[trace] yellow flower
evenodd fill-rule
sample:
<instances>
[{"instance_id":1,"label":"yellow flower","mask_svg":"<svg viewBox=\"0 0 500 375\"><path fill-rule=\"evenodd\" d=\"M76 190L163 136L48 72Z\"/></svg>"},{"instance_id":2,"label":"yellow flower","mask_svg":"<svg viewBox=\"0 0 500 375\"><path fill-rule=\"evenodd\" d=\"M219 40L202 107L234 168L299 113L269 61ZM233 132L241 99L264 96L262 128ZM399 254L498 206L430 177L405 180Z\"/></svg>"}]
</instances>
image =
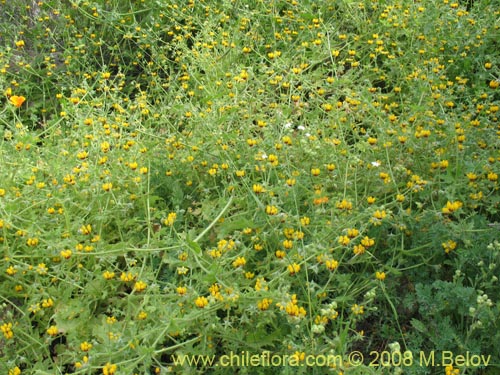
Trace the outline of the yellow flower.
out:
<instances>
[{"instance_id":1,"label":"yellow flower","mask_svg":"<svg viewBox=\"0 0 500 375\"><path fill-rule=\"evenodd\" d=\"M494 182L498 180L498 176L497 174L493 172L489 172L487 176L488 180Z\"/></svg>"},{"instance_id":2,"label":"yellow flower","mask_svg":"<svg viewBox=\"0 0 500 375\"><path fill-rule=\"evenodd\" d=\"M366 247L370 247L374 245L375 243L374 239L370 238L367 236L366 236L361 240L361 244Z\"/></svg>"},{"instance_id":3,"label":"yellow flower","mask_svg":"<svg viewBox=\"0 0 500 375\"><path fill-rule=\"evenodd\" d=\"M294 234L294 238L298 240L302 240L304 237L305 236L304 232L300 231L295 231Z\"/></svg>"},{"instance_id":4,"label":"yellow flower","mask_svg":"<svg viewBox=\"0 0 500 375\"><path fill-rule=\"evenodd\" d=\"M351 210L353 206L351 205L353 204L345 199L341 200L343 201L337 203L336 206L338 209L345 210Z\"/></svg>"},{"instance_id":5,"label":"yellow flower","mask_svg":"<svg viewBox=\"0 0 500 375\"><path fill-rule=\"evenodd\" d=\"M380 172L379 175L380 179L384 180L384 183L386 183L390 182L390 178L388 173L384 172Z\"/></svg>"},{"instance_id":6,"label":"yellow flower","mask_svg":"<svg viewBox=\"0 0 500 375\"><path fill-rule=\"evenodd\" d=\"M324 103L323 105L322 103L322 108L327 112L331 111L333 109L333 105L329 103Z\"/></svg>"},{"instance_id":7,"label":"yellow flower","mask_svg":"<svg viewBox=\"0 0 500 375\"><path fill-rule=\"evenodd\" d=\"M378 272L378 270L375 274L376 279L381 281L385 280L386 276L385 272Z\"/></svg>"},{"instance_id":8,"label":"yellow flower","mask_svg":"<svg viewBox=\"0 0 500 375\"><path fill-rule=\"evenodd\" d=\"M33 246L37 246L39 242L38 238L28 238L26 242L28 246L35 247Z\"/></svg>"},{"instance_id":9,"label":"yellow flower","mask_svg":"<svg viewBox=\"0 0 500 375\"><path fill-rule=\"evenodd\" d=\"M265 210L268 215L276 215L278 212L278 208L274 206L270 205L268 205Z\"/></svg>"},{"instance_id":10,"label":"yellow flower","mask_svg":"<svg viewBox=\"0 0 500 375\"><path fill-rule=\"evenodd\" d=\"M0 326L0 331L5 335L3 336L7 339L12 339L14 335L12 329L12 323L4 323L4 324Z\"/></svg>"},{"instance_id":11,"label":"yellow flower","mask_svg":"<svg viewBox=\"0 0 500 375\"><path fill-rule=\"evenodd\" d=\"M197 297L195 301L195 305L200 308L203 308L207 306L208 304L208 299L206 297L202 296L198 297Z\"/></svg>"},{"instance_id":12,"label":"yellow flower","mask_svg":"<svg viewBox=\"0 0 500 375\"><path fill-rule=\"evenodd\" d=\"M57 335L59 331L57 327L58 326L53 325L52 326L48 328L46 332L51 336L55 336Z\"/></svg>"},{"instance_id":13,"label":"yellow flower","mask_svg":"<svg viewBox=\"0 0 500 375\"><path fill-rule=\"evenodd\" d=\"M257 305L258 309L262 311L263 311L267 310L270 306L272 302L272 299L266 298L264 298L264 299L258 302Z\"/></svg>"},{"instance_id":14,"label":"yellow flower","mask_svg":"<svg viewBox=\"0 0 500 375\"><path fill-rule=\"evenodd\" d=\"M457 245L457 243L456 242L452 240L448 240L447 242L442 243L442 246L445 251L446 255L447 254L456 249Z\"/></svg>"},{"instance_id":15,"label":"yellow flower","mask_svg":"<svg viewBox=\"0 0 500 375\"><path fill-rule=\"evenodd\" d=\"M17 271L12 265L7 268L6 273L10 276L16 275Z\"/></svg>"},{"instance_id":16,"label":"yellow flower","mask_svg":"<svg viewBox=\"0 0 500 375\"><path fill-rule=\"evenodd\" d=\"M52 298L47 298L49 299L44 299L42 302L42 307L47 308L49 308L53 306L54 304L54 300L53 302Z\"/></svg>"},{"instance_id":17,"label":"yellow flower","mask_svg":"<svg viewBox=\"0 0 500 375\"><path fill-rule=\"evenodd\" d=\"M38 264L37 268L37 272L41 275L45 275L46 274L48 270L47 266L43 263L39 263L41 264Z\"/></svg>"},{"instance_id":18,"label":"yellow flower","mask_svg":"<svg viewBox=\"0 0 500 375\"><path fill-rule=\"evenodd\" d=\"M220 258L222 255L222 251L215 248L208 250L208 255L212 258Z\"/></svg>"},{"instance_id":19,"label":"yellow flower","mask_svg":"<svg viewBox=\"0 0 500 375\"><path fill-rule=\"evenodd\" d=\"M286 253L282 250L276 250L275 255L278 259L283 259L286 255Z\"/></svg>"},{"instance_id":20,"label":"yellow flower","mask_svg":"<svg viewBox=\"0 0 500 375\"><path fill-rule=\"evenodd\" d=\"M252 188L254 192L254 193L259 194L264 192L265 191L263 186L259 184L254 184Z\"/></svg>"},{"instance_id":21,"label":"yellow flower","mask_svg":"<svg viewBox=\"0 0 500 375\"><path fill-rule=\"evenodd\" d=\"M129 282L135 279L135 275L134 275L130 272L127 273L123 272L122 272L120 276L121 281L125 282Z\"/></svg>"},{"instance_id":22,"label":"yellow flower","mask_svg":"<svg viewBox=\"0 0 500 375\"><path fill-rule=\"evenodd\" d=\"M64 250L63 249L60 253L60 254L63 258L68 259L71 257L72 253L72 251L68 249Z\"/></svg>"},{"instance_id":23,"label":"yellow flower","mask_svg":"<svg viewBox=\"0 0 500 375\"><path fill-rule=\"evenodd\" d=\"M14 95L9 98L9 101L17 108L21 107L23 103L24 103L26 99L24 96L20 96Z\"/></svg>"},{"instance_id":24,"label":"yellow flower","mask_svg":"<svg viewBox=\"0 0 500 375\"><path fill-rule=\"evenodd\" d=\"M364 307L356 304L355 304L351 307L351 311L356 315L362 315L364 312Z\"/></svg>"},{"instance_id":25,"label":"yellow flower","mask_svg":"<svg viewBox=\"0 0 500 375\"><path fill-rule=\"evenodd\" d=\"M115 374L117 369L117 365L115 364L110 364L109 362L103 367L102 371L103 375L111 375Z\"/></svg>"},{"instance_id":26,"label":"yellow flower","mask_svg":"<svg viewBox=\"0 0 500 375\"><path fill-rule=\"evenodd\" d=\"M281 310L285 310L287 314L291 316L292 317L301 318L305 317L307 313L304 307L299 307L296 295L295 294L291 296L291 300L284 306L280 303L276 304L280 309Z\"/></svg>"},{"instance_id":27,"label":"yellow flower","mask_svg":"<svg viewBox=\"0 0 500 375\"><path fill-rule=\"evenodd\" d=\"M350 241L349 237L345 236L339 236L338 239L338 243L344 246L347 246L350 242Z\"/></svg>"},{"instance_id":28,"label":"yellow flower","mask_svg":"<svg viewBox=\"0 0 500 375\"><path fill-rule=\"evenodd\" d=\"M347 235L349 238L353 238L359 235L359 230L355 228L351 228L347 230Z\"/></svg>"},{"instance_id":29,"label":"yellow flower","mask_svg":"<svg viewBox=\"0 0 500 375\"><path fill-rule=\"evenodd\" d=\"M147 284L145 282L141 281L137 281L134 285L134 290L138 292L142 292L143 291L147 288Z\"/></svg>"},{"instance_id":30,"label":"yellow flower","mask_svg":"<svg viewBox=\"0 0 500 375\"><path fill-rule=\"evenodd\" d=\"M295 263L288 265L288 267L287 268L290 274L290 275L294 275L300 271L301 267L299 264Z\"/></svg>"},{"instance_id":31,"label":"yellow flower","mask_svg":"<svg viewBox=\"0 0 500 375\"><path fill-rule=\"evenodd\" d=\"M236 244L233 240L229 240L221 239L222 240L218 241L217 246L218 250L223 251L228 251L232 250L235 246Z\"/></svg>"},{"instance_id":32,"label":"yellow flower","mask_svg":"<svg viewBox=\"0 0 500 375\"><path fill-rule=\"evenodd\" d=\"M236 268L244 266L246 263L246 259L243 257L237 257L235 261L234 261L232 265Z\"/></svg>"},{"instance_id":33,"label":"yellow flower","mask_svg":"<svg viewBox=\"0 0 500 375\"><path fill-rule=\"evenodd\" d=\"M376 210L371 221L375 224L380 224L380 221L384 219L386 216L387 215L385 210L379 211L381 210Z\"/></svg>"},{"instance_id":34,"label":"yellow flower","mask_svg":"<svg viewBox=\"0 0 500 375\"><path fill-rule=\"evenodd\" d=\"M106 142L102 142L100 146L101 150L103 153L107 153L110 150L111 146L109 143L110 142L104 141Z\"/></svg>"},{"instance_id":35,"label":"yellow flower","mask_svg":"<svg viewBox=\"0 0 500 375\"><path fill-rule=\"evenodd\" d=\"M334 260L326 260L325 262L325 266L326 266L328 270L333 271L338 267L338 261Z\"/></svg>"},{"instance_id":36,"label":"yellow flower","mask_svg":"<svg viewBox=\"0 0 500 375\"><path fill-rule=\"evenodd\" d=\"M255 289L256 291L265 290L267 291L269 288L265 279L263 278L257 278L255 286Z\"/></svg>"},{"instance_id":37,"label":"yellow flower","mask_svg":"<svg viewBox=\"0 0 500 375\"><path fill-rule=\"evenodd\" d=\"M445 214L450 214L456 211L461 208L463 204L459 201L455 201L453 202L447 201L447 202L446 206L442 208L442 213Z\"/></svg>"},{"instance_id":38,"label":"yellow flower","mask_svg":"<svg viewBox=\"0 0 500 375\"><path fill-rule=\"evenodd\" d=\"M80 349L85 352L89 351L92 347L93 345L85 341L80 344Z\"/></svg>"},{"instance_id":39,"label":"yellow flower","mask_svg":"<svg viewBox=\"0 0 500 375\"><path fill-rule=\"evenodd\" d=\"M92 231L92 226L89 224L85 225L84 224L81 228L80 226L79 233L80 233L84 235L89 235Z\"/></svg>"},{"instance_id":40,"label":"yellow flower","mask_svg":"<svg viewBox=\"0 0 500 375\"><path fill-rule=\"evenodd\" d=\"M78 153L77 154L77 158L81 160L83 160L87 158L89 154L87 151L82 151Z\"/></svg>"},{"instance_id":41,"label":"yellow flower","mask_svg":"<svg viewBox=\"0 0 500 375\"><path fill-rule=\"evenodd\" d=\"M361 244L359 245L355 245L353 249L353 253L356 255L360 255L365 253L366 248L362 245Z\"/></svg>"},{"instance_id":42,"label":"yellow flower","mask_svg":"<svg viewBox=\"0 0 500 375\"><path fill-rule=\"evenodd\" d=\"M293 238L295 230L292 228L285 228L283 231L284 234L287 239L289 239Z\"/></svg>"},{"instance_id":43,"label":"yellow flower","mask_svg":"<svg viewBox=\"0 0 500 375\"><path fill-rule=\"evenodd\" d=\"M170 212L167 218L163 220L163 223L167 226L173 226L174 223L177 217L177 214L174 212Z\"/></svg>"}]
</instances>

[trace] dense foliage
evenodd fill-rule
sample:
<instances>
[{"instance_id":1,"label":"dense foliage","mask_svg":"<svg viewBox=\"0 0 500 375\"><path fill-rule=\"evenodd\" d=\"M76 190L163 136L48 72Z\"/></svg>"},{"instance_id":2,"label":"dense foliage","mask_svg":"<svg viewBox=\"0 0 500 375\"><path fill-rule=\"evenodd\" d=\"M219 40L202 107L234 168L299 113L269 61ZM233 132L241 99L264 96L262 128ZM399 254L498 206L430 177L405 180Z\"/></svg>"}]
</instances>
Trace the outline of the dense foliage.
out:
<instances>
[{"instance_id":1,"label":"dense foliage","mask_svg":"<svg viewBox=\"0 0 500 375\"><path fill-rule=\"evenodd\" d=\"M500 368L500 245L499 194L500 132L498 113L500 103L499 8L498 1L386 1L204 0L1 1L0 6L0 164L0 370L4 374L129 374L190 373L447 374L497 374ZM231 353L267 353L287 358L278 366L228 366L203 362L181 364L178 358L220 358ZM488 365L443 363L440 352L490 356ZM306 356L341 355L344 360L331 366L310 366ZM421 362L436 351L437 366Z\"/></svg>"}]
</instances>

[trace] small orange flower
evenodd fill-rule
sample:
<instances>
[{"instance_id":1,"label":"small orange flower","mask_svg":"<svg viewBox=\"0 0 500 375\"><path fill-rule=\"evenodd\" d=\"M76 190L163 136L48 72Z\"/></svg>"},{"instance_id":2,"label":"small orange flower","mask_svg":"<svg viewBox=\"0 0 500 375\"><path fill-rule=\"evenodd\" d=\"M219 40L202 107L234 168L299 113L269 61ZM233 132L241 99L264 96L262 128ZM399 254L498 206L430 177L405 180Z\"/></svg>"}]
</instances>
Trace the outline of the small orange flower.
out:
<instances>
[{"instance_id":1,"label":"small orange flower","mask_svg":"<svg viewBox=\"0 0 500 375\"><path fill-rule=\"evenodd\" d=\"M9 99L12 105L13 104L16 108L20 108L25 101L27 99L23 96L19 96L15 95L13 97L12 95Z\"/></svg>"}]
</instances>

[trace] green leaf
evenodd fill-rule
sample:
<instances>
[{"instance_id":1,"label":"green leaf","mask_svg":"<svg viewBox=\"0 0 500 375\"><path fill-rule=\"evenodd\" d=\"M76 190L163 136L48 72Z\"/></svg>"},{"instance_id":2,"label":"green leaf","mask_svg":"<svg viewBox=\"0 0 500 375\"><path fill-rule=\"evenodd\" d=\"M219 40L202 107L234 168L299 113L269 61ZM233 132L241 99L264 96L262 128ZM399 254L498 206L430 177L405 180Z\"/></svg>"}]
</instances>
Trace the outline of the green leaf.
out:
<instances>
[{"instance_id":1,"label":"green leaf","mask_svg":"<svg viewBox=\"0 0 500 375\"><path fill-rule=\"evenodd\" d=\"M426 333L428 330L428 329L425 324L417 319L411 319L411 325L418 331L422 333Z\"/></svg>"},{"instance_id":2,"label":"green leaf","mask_svg":"<svg viewBox=\"0 0 500 375\"><path fill-rule=\"evenodd\" d=\"M199 244L190 239L189 235L188 237L187 235L186 242L190 249L194 251L196 253L194 254L200 255L202 254L202 250Z\"/></svg>"},{"instance_id":3,"label":"green leaf","mask_svg":"<svg viewBox=\"0 0 500 375\"><path fill-rule=\"evenodd\" d=\"M78 330L86 326L88 323L90 316L90 312L84 305L81 300L75 300L67 300L60 303L57 307L56 312L54 316L54 320L56 324L60 331L65 332L70 332Z\"/></svg>"},{"instance_id":4,"label":"green leaf","mask_svg":"<svg viewBox=\"0 0 500 375\"><path fill-rule=\"evenodd\" d=\"M239 219L233 220L226 220L220 227L220 228L219 232L221 236L225 236L233 232L238 230L242 230L246 228L255 228L255 223L251 220L243 218Z\"/></svg>"}]
</instances>

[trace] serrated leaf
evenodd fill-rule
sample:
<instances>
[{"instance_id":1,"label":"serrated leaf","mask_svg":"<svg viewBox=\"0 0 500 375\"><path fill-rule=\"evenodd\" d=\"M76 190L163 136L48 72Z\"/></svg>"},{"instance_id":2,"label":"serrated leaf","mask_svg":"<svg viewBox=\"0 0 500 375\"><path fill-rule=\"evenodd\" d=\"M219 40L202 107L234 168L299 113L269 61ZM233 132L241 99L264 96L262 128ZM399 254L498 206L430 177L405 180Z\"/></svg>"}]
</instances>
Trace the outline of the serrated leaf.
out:
<instances>
[{"instance_id":1,"label":"serrated leaf","mask_svg":"<svg viewBox=\"0 0 500 375\"><path fill-rule=\"evenodd\" d=\"M57 306L56 311L54 315L54 320L58 328L61 332L65 332L74 331L86 325L89 319L89 311L85 308L83 303L79 300L70 300L62 302Z\"/></svg>"}]
</instances>

